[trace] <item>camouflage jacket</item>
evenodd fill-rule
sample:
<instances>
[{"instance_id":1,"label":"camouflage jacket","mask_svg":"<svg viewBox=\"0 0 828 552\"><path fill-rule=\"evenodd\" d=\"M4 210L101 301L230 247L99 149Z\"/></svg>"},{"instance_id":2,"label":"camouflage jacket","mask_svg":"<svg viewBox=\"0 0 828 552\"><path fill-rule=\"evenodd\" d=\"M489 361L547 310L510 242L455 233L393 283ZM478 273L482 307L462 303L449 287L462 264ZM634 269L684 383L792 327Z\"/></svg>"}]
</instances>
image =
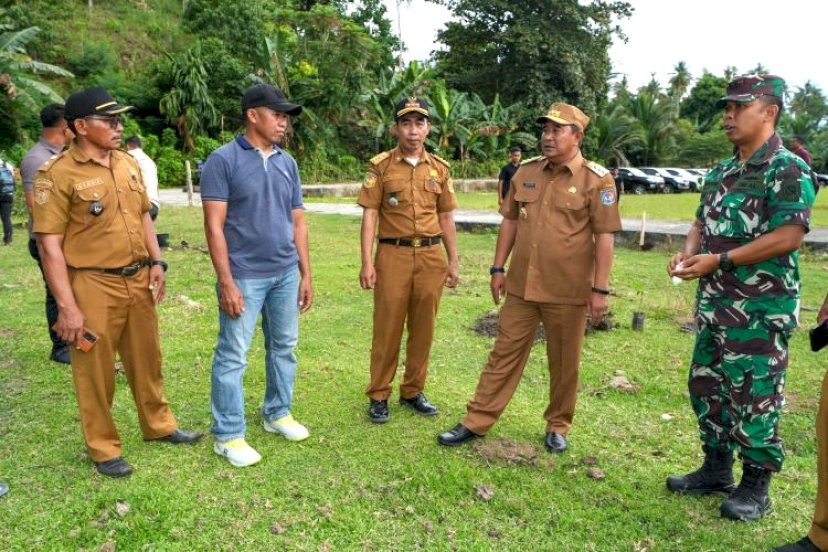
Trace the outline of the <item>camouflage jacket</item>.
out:
<instances>
[{"instance_id":1,"label":"camouflage jacket","mask_svg":"<svg viewBox=\"0 0 828 552\"><path fill-rule=\"evenodd\" d=\"M722 253L750 242L784 225L794 224L809 227L811 206L814 201L813 175L805 162L783 147L780 137L775 134L745 163L741 163L737 156L727 159L712 169L705 179L696 218L701 224L701 253ZM755 328L763 326L770 330L788 331L796 327L799 301L800 282L797 251L752 265L737 266L730 273L718 269L700 280L697 295L697 317L704 323L732 327Z\"/></svg>"}]
</instances>

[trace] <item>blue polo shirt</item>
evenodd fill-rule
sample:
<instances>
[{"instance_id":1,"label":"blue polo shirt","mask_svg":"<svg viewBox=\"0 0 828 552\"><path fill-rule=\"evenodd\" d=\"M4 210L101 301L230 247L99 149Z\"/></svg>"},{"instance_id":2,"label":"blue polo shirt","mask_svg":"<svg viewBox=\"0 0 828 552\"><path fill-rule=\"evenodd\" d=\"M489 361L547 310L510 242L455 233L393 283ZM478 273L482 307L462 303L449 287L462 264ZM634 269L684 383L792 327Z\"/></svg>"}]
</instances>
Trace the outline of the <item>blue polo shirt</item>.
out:
<instances>
[{"instance_id":1,"label":"blue polo shirt","mask_svg":"<svg viewBox=\"0 0 828 552\"><path fill-rule=\"evenodd\" d=\"M266 278L278 276L299 262L294 240L292 209L303 208L301 184L297 163L290 155L274 145L271 154L266 156L262 151L253 147L241 134L234 140L220 147L209 156L204 166L200 180L201 201L222 201L227 203L227 214L224 226L224 233L227 244L231 271L234 278Z\"/></svg>"}]
</instances>

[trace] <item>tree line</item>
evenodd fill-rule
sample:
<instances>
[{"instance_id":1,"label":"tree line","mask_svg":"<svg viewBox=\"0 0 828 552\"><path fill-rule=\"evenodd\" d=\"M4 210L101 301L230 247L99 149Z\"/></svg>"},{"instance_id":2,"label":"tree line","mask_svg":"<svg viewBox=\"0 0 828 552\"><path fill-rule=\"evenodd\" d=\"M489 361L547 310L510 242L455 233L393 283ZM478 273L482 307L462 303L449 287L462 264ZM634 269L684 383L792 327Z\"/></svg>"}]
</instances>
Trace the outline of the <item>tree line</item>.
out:
<instances>
[{"instance_id":1,"label":"tree line","mask_svg":"<svg viewBox=\"0 0 828 552\"><path fill-rule=\"evenodd\" d=\"M179 185L184 159L202 159L241 128L240 97L253 82L273 83L306 109L293 121L288 148L298 157L305 181L328 181L360 178L366 159L394 144L389 132L395 100L408 95L424 95L433 106L433 129L428 146L440 156L454 160L456 176L492 176L504 161L509 147L517 144L530 154L537 150L536 116L555 100L576 104L593 117L584 145L585 155L606 165L651 165L708 166L731 151L714 104L735 68L720 76L705 72L695 79L680 61L666 86L654 81L638 90L630 90L624 79L613 85L608 51L614 37L624 38L620 24L633 10L627 2L596 2L585 6L576 0L528 0L519 6L494 0L431 0L446 5L456 17L437 36L442 46L429 61L400 64L402 45L380 0L349 2L345 0L114 0L106 3L9 0L0 11L0 150L13 160L19 158L37 137L39 107L84 86L105 85L118 99L139 109L128 121L125 134L142 134L147 152L157 159L162 184ZM782 121L782 135L798 134L806 140L818 167L825 171L827 105L822 90L810 83L789 90L788 109Z\"/></svg>"}]
</instances>

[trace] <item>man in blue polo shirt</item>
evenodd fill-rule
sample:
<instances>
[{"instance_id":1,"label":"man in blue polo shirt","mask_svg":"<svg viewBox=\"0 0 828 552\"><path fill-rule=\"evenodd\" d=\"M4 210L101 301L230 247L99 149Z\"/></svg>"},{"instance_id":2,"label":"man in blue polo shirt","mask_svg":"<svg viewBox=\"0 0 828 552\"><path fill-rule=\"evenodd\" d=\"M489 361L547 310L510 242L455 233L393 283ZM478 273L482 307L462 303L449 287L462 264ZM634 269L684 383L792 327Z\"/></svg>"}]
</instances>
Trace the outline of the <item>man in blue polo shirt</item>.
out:
<instances>
[{"instance_id":1,"label":"man in blue polo shirt","mask_svg":"<svg viewBox=\"0 0 828 552\"><path fill-rule=\"evenodd\" d=\"M213 360L211 397L214 422L212 429L215 439L214 451L235 466L242 467L257 463L262 457L245 442L246 428L244 409L243 377L247 364L247 356L258 317L261 312L265 346L266 389L262 408L263 426L266 431L280 434L292 441L301 441L309 436L308 430L292 418L291 409L296 360L294 349L298 341L298 315L311 307L313 296L308 241L298 166L293 158L277 146L285 136L289 116L299 115L303 108L288 101L280 90L272 85L258 84L247 89L241 101L246 132L209 155L200 180L207 243L218 281L219 332Z\"/></svg>"}]
</instances>

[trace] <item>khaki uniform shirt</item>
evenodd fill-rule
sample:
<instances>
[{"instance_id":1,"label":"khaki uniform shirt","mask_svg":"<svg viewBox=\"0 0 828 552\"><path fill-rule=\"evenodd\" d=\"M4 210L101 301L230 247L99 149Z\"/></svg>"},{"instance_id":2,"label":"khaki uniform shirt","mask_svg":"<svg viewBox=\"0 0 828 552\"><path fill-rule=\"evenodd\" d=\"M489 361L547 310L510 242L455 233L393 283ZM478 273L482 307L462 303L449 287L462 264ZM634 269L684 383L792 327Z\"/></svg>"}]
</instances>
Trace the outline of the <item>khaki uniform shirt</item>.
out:
<instances>
[{"instance_id":1,"label":"khaki uniform shirt","mask_svg":"<svg viewBox=\"0 0 828 552\"><path fill-rule=\"evenodd\" d=\"M535 302L576 305L586 305L591 291L595 258L594 234L618 232L621 228L614 180L606 169L584 159L579 153L565 165L554 166L544 157L531 159L523 163L513 178L509 194L499 210L505 218L518 221L517 233L506 282L506 292Z\"/></svg>"},{"instance_id":2,"label":"khaki uniform shirt","mask_svg":"<svg viewBox=\"0 0 828 552\"><path fill-rule=\"evenodd\" d=\"M103 167L76 146L41 165L34 183L34 232L39 233L64 235L63 250L67 265L76 268L119 268L147 259L149 255L145 242L142 214L150 210L151 205L142 182L140 170L135 160L125 152L118 150L111 151L111 168ZM96 202L104 209L96 216L92 211Z\"/></svg>"},{"instance_id":3,"label":"khaki uniform shirt","mask_svg":"<svg viewBox=\"0 0 828 552\"><path fill-rule=\"evenodd\" d=\"M398 147L371 159L366 179L359 193L358 204L365 208L379 210L379 238L435 237L442 233L437 214L457 209L457 202L447 163L438 157L424 151L416 167L407 162ZM393 196L397 204L393 205Z\"/></svg>"}]
</instances>

